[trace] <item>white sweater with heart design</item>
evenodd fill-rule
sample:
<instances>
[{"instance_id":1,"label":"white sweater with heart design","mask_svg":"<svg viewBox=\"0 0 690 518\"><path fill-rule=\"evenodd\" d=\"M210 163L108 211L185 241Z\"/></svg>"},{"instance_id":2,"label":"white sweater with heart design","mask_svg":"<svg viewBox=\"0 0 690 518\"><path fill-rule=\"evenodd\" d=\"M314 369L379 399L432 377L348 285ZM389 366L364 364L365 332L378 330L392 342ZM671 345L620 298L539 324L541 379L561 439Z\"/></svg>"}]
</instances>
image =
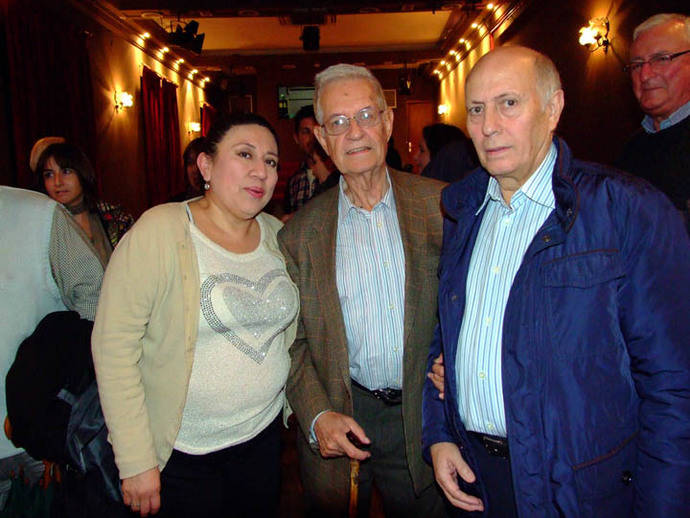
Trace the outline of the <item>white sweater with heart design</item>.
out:
<instances>
[{"instance_id":1,"label":"white sweater with heart design","mask_svg":"<svg viewBox=\"0 0 690 518\"><path fill-rule=\"evenodd\" d=\"M193 392L191 377L195 364L199 364L196 353L199 342L197 335L206 319L201 308L202 282L196 250L192 237L192 227L185 203L171 203L152 208L143 214L114 250L105 275L92 336L92 349L101 402L121 479L131 477L156 466L163 470L178 439L184 412L188 407L188 388ZM208 284L211 299L217 295L221 310L234 290L246 289L248 281L271 293L276 286L276 279L262 279L268 268L255 276L243 274L245 281L232 286L221 277ZM284 260L279 250L276 235L283 223L270 215L262 213L256 216L262 227L261 246L285 272ZM250 358L260 354L264 346L249 345L247 336L239 333L245 343L243 354L225 338L229 351L258 369L267 364L268 358L259 363ZM297 320L295 315L280 338L276 337L267 350L267 354L279 353L295 339ZM215 306L213 312L207 312L211 321L223 333L230 322ZM281 388L278 398L283 405L285 420L290 411ZM242 373L240 368L225 371L228 378ZM267 420L274 408L269 404L264 416ZM236 273L228 266L226 273Z\"/></svg>"},{"instance_id":2,"label":"white sweater with heart design","mask_svg":"<svg viewBox=\"0 0 690 518\"><path fill-rule=\"evenodd\" d=\"M284 388L290 368L290 360L284 331L295 318L298 306L298 292L288 276L282 261L268 251L262 238L257 248L249 253L237 254L224 249L204 235L192 222L190 228L198 263L201 286L199 325L193 365L181 424L174 448L189 454L205 454L250 440L268 426L283 409ZM262 237L268 231L259 218Z\"/></svg>"}]
</instances>

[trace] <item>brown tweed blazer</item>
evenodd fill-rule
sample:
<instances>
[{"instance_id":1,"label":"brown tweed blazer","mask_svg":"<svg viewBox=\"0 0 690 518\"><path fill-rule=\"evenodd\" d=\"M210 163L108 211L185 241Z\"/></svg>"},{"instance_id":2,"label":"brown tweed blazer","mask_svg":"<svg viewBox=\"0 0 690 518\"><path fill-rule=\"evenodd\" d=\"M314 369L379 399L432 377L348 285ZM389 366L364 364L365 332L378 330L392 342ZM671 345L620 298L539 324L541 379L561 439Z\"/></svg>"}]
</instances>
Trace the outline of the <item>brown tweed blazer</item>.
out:
<instances>
[{"instance_id":1,"label":"brown tweed blazer","mask_svg":"<svg viewBox=\"0 0 690 518\"><path fill-rule=\"evenodd\" d=\"M305 495L321 507L333 509L335 515L346 509L349 489L349 458L325 459L310 449L308 443L310 424L319 412L329 409L351 416L353 412L346 333L336 285L335 260L339 190L336 186L312 200L293 217L280 232L278 238L290 274L300 290L301 312L296 339L290 350L292 363L287 385L287 395L303 433L298 443ZM440 209L440 192L445 184L411 174L390 170L405 255L405 278L403 408L407 460L415 489L418 493L433 482L432 470L423 461L421 451L422 390L429 347L437 320L437 270L442 238L442 219Z\"/></svg>"}]
</instances>

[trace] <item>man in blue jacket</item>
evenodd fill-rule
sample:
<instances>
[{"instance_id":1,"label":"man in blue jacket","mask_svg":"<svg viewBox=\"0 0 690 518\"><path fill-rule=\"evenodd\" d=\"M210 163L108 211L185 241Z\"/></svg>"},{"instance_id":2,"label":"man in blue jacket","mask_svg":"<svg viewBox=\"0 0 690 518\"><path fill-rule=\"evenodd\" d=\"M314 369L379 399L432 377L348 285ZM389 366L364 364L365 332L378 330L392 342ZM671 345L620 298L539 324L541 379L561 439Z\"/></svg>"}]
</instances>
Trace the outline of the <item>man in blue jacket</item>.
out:
<instances>
[{"instance_id":1,"label":"man in blue jacket","mask_svg":"<svg viewBox=\"0 0 690 518\"><path fill-rule=\"evenodd\" d=\"M598 165L574 160L565 142L553 136L565 101L556 68L547 57L524 47L502 47L481 58L466 80L467 126L483 167L442 193L446 215L439 279L439 323L430 352L430 364L442 352L445 363L444 400L428 379L424 389L423 426L424 453L433 463L436 478L452 505L479 515L504 518L514 516L686 517L690 509L690 243L679 216L665 196L645 182Z\"/></svg>"}]
</instances>

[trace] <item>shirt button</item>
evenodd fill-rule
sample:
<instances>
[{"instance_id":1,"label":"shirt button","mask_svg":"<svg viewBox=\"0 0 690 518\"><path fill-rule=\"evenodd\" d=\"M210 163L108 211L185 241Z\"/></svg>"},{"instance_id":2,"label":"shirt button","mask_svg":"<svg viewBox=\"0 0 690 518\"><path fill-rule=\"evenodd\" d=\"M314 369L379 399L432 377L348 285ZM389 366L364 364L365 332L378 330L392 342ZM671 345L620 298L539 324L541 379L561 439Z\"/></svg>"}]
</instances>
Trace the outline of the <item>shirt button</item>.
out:
<instances>
[{"instance_id":1,"label":"shirt button","mask_svg":"<svg viewBox=\"0 0 690 518\"><path fill-rule=\"evenodd\" d=\"M392 304L389 304L388 308L391 310L395 309L395 308L394 304L390 303Z\"/></svg>"},{"instance_id":2,"label":"shirt button","mask_svg":"<svg viewBox=\"0 0 690 518\"><path fill-rule=\"evenodd\" d=\"M501 269L501 267L499 266L494 266L492 269L492 273L497 274L499 274Z\"/></svg>"},{"instance_id":3,"label":"shirt button","mask_svg":"<svg viewBox=\"0 0 690 518\"><path fill-rule=\"evenodd\" d=\"M488 430L493 431L495 428L494 424L492 423L487 423L487 426Z\"/></svg>"},{"instance_id":4,"label":"shirt button","mask_svg":"<svg viewBox=\"0 0 690 518\"><path fill-rule=\"evenodd\" d=\"M479 374L479 378L481 379L485 379L486 377L486 373L484 371L480 371Z\"/></svg>"},{"instance_id":5,"label":"shirt button","mask_svg":"<svg viewBox=\"0 0 690 518\"><path fill-rule=\"evenodd\" d=\"M382 223L381 221L377 221L376 225L377 225L378 228L381 228L382 227Z\"/></svg>"},{"instance_id":6,"label":"shirt button","mask_svg":"<svg viewBox=\"0 0 690 518\"><path fill-rule=\"evenodd\" d=\"M490 317L485 317L484 321L487 326L491 324L492 320L492 318Z\"/></svg>"},{"instance_id":7,"label":"shirt button","mask_svg":"<svg viewBox=\"0 0 690 518\"><path fill-rule=\"evenodd\" d=\"M393 348L394 353L395 352L398 352L399 348L397 346Z\"/></svg>"},{"instance_id":8,"label":"shirt button","mask_svg":"<svg viewBox=\"0 0 690 518\"><path fill-rule=\"evenodd\" d=\"M390 266L390 262L388 261L384 261L383 264L385 268L389 268Z\"/></svg>"}]
</instances>

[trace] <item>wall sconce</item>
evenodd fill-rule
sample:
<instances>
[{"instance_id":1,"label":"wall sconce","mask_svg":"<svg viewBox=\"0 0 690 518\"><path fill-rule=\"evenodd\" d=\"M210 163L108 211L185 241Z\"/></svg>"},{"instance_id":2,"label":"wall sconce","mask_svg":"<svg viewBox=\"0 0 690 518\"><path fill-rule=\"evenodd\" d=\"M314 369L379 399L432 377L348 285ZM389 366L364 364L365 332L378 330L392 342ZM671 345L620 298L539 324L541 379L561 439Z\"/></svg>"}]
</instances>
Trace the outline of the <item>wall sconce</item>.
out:
<instances>
[{"instance_id":1,"label":"wall sconce","mask_svg":"<svg viewBox=\"0 0 690 518\"><path fill-rule=\"evenodd\" d=\"M579 31L580 35L579 42L581 45L590 47L592 52L596 51L598 48L603 47L605 53L607 52L610 42L608 38L609 32L609 22L607 17L590 19L588 27L582 27Z\"/></svg>"},{"instance_id":2,"label":"wall sconce","mask_svg":"<svg viewBox=\"0 0 690 518\"><path fill-rule=\"evenodd\" d=\"M200 133L201 131L201 126L199 122L198 122L191 121L187 122L187 129L189 133Z\"/></svg>"},{"instance_id":3,"label":"wall sconce","mask_svg":"<svg viewBox=\"0 0 690 518\"><path fill-rule=\"evenodd\" d=\"M119 92L115 91L114 95L115 109L117 112L121 111L125 108L133 107L133 96L126 92Z\"/></svg>"},{"instance_id":4,"label":"wall sconce","mask_svg":"<svg viewBox=\"0 0 690 518\"><path fill-rule=\"evenodd\" d=\"M446 104L439 104L437 108L437 113L441 116L447 115L449 112L450 107Z\"/></svg>"}]
</instances>

